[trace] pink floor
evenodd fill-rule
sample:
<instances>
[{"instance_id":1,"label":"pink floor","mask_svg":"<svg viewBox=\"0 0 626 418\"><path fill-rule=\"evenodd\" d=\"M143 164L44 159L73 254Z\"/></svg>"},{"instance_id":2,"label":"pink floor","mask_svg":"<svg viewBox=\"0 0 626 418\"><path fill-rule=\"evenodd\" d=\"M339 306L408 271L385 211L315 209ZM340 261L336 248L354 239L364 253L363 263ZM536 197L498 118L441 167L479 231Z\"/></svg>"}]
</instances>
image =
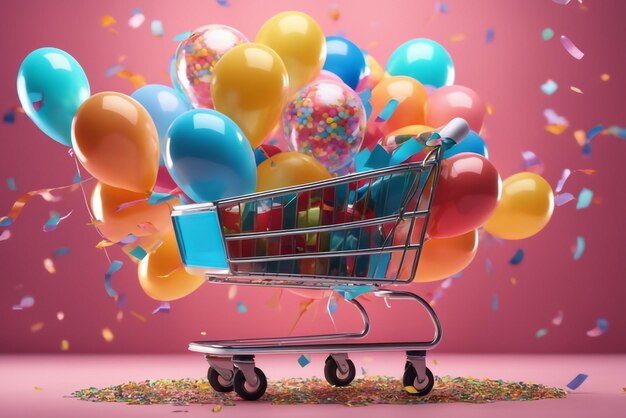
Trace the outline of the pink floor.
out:
<instances>
[{"instance_id":1,"label":"pink floor","mask_svg":"<svg viewBox=\"0 0 626 418\"><path fill-rule=\"evenodd\" d=\"M235 407L224 407L220 413L223 417L335 417L341 414L342 418L353 417L409 416L430 417L521 417L526 418L553 417L626 417L626 355L448 355L435 353L429 357L429 366L436 374L446 375L500 378L508 380L521 380L562 387L580 372L590 376L581 387L565 399L521 402L499 402L492 404L474 404L384 405L357 407L348 407L341 405L272 405L266 402L239 402ZM92 386L100 387L135 380L166 378L199 377L205 373L206 365L201 355L191 353L184 355L116 355L0 355L0 398L2 402L0 417L14 418L27 417L143 417L178 416L174 412L182 413L184 417L213 415L210 406L182 406L158 405L142 406L108 403L92 403L65 397L76 389ZM322 376L323 356L314 356L311 364L301 369L294 356L259 356L257 363L271 379L293 376ZM404 358L397 353L352 354L358 371L363 366L368 374L400 376Z\"/></svg>"}]
</instances>

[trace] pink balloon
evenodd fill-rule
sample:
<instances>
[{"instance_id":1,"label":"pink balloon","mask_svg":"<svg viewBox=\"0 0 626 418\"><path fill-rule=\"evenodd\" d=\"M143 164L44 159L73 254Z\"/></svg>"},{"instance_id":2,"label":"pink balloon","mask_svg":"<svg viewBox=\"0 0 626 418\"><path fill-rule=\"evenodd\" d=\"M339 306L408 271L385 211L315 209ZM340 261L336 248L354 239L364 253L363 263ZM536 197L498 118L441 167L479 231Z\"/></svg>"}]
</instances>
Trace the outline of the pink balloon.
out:
<instances>
[{"instance_id":1,"label":"pink balloon","mask_svg":"<svg viewBox=\"0 0 626 418\"><path fill-rule=\"evenodd\" d=\"M477 132L481 132L486 111L486 107L484 103L477 93L471 89L460 85L452 85L439 88L430 95L425 105L426 120L425 124L432 127L437 128L445 125L452 119L456 117L461 117L467 121L471 129Z\"/></svg>"},{"instance_id":2,"label":"pink balloon","mask_svg":"<svg viewBox=\"0 0 626 418\"><path fill-rule=\"evenodd\" d=\"M343 83L342 79L340 77L333 73L329 71L322 69L317 77L315 81L328 80L336 81L339 82Z\"/></svg>"},{"instance_id":3,"label":"pink balloon","mask_svg":"<svg viewBox=\"0 0 626 418\"><path fill-rule=\"evenodd\" d=\"M178 186L171 177L165 165L161 165L163 166L159 166L157 176L156 182L154 187L154 191L160 193L169 193L178 188Z\"/></svg>"}]
</instances>

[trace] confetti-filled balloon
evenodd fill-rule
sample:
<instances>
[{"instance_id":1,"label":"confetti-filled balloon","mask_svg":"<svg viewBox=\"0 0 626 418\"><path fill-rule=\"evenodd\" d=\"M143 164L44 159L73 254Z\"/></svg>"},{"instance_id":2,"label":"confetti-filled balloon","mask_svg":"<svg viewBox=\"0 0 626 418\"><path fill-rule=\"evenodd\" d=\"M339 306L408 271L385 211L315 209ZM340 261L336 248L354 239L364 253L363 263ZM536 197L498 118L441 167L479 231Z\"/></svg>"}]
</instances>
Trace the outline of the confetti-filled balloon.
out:
<instances>
[{"instance_id":1,"label":"confetti-filled balloon","mask_svg":"<svg viewBox=\"0 0 626 418\"><path fill-rule=\"evenodd\" d=\"M331 81L317 81L310 84L299 91L295 98L288 103L283 114L283 123L285 138L291 149L311 155L321 162L331 172L335 172L350 164L362 143L366 122L365 110L359 96L351 89L344 84Z\"/></svg>"},{"instance_id":2,"label":"confetti-filled balloon","mask_svg":"<svg viewBox=\"0 0 626 418\"><path fill-rule=\"evenodd\" d=\"M235 46L249 41L246 37L236 29L223 25L208 25L198 29L188 38L180 43L175 56L173 76L175 80L174 84L179 86L190 102L194 107L213 108L211 93L211 80L214 68L219 59L229 50Z\"/></svg>"}]
</instances>

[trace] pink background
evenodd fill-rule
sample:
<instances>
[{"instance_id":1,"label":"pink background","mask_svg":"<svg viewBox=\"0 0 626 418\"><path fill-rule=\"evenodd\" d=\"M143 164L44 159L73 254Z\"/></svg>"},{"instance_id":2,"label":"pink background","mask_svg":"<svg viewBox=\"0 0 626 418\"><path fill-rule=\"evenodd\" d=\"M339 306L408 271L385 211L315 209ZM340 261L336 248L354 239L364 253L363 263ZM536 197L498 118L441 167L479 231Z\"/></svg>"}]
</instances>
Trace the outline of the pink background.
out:
<instances>
[{"instance_id":1,"label":"pink background","mask_svg":"<svg viewBox=\"0 0 626 418\"><path fill-rule=\"evenodd\" d=\"M602 202L577 211L573 202L555 210L554 218L543 232L527 241L482 245L474 263L454 282L435 306L443 322L444 338L439 350L457 352L626 352L626 318L624 306L626 258L623 254L624 213L626 208L622 187L626 178L624 143L612 136L600 135L594 139L593 155L585 160L572 134L577 129L588 130L597 124L624 125L626 113L622 99L626 86L623 18L626 6L621 0L584 1L584 9L575 1L564 7L547 0L517 1L447 1L449 12L434 16L434 1L273 1L229 0L231 7L221 7L214 1L136 1L130 2L34 1L5 4L0 22L3 55L0 70L0 110L5 111L18 105L15 81L20 62L31 50L48 45L66 50L84 66L93 92L113 90L131 94L129 81L104 74L123 55L126 70L144 75L149 83L169 83L168 62L176 47L173 36L208 23L222 23L238 28L251 39L266 18L289 8L307 12L320 22L328 35L344 32L347 37L368 50L383 65L395 47L413 37L429 37L443 44L454 58L458 83L475 89L496 111L486 122L486 137L492 159L504 179L522 168L521 150L533 150L545 164L544 176L554 187L564 169L591 168L599 171L594 177L575 173L564 189L576 196L583 186L591 189ZM285 334L294 322L302 298L284 294L281 311L266 306L275 290L240 289L233 301L227 298L228 287L208 284L189 297L173 303L170 314L149 314L159 304L145 296L137 283L135 267L120 251L111 251L112 257L126 263L113 279L114 287L129 298L122 320L115 319L119 309L104 290L103 277L109 262L95 246L100 236L91 228L81 192L62 192L63 200L55 204L34 198L11 229L12 238L0 243L0 352L59 352L62 338L70 342L70 352L184 352L189 339L223 338ZM46 137L21 113L14 124L0 124L2 147L0 213L5 214L20 195L31 190L70 184L76 169L65 148ZM369 302L380 339L411 338L413 311L395 303L391 310L377 301ZM328 331L331 326L322 301L305 313L296 332ZM558 137L544 131L543 109L550 107L570 121L570 128ZM53 232L41 231L50 210L74 213ZM57 273L50 275L41 262L61 246L71 247L71 254L55 260ZM557 38L565 33L586 55L579 62L565 52ZM609 321L608 333L595 339L585 336L600 317ZM147 19L142 27L133 30L126 24L134 8L141 8ZM580 260L574 262L571 249L578 235L586 237L587 249ZM357 325L343 304L336 315L339 329ZM117 18L117 35L99 26L100 17L108 14ZM11 309L26 294L36 299L35 307L20 312ZM149 20L161 19L166 33L161 39L150 35ZM551 77L560 85L553 96L543 95L539 86ZM410 287L430 300L439 283ZM516 267L508 262L518 248L524 248L526 258ZM540 34L546 26L555 29L555 39L543 41ZM335 22L328 16L332 4L338 4L342 16ZM112 343L105 342L100 333L107 326L116 336ZM18 191L10 191L3 179L14 176ZM487 28L494 28L495 38L491 44L484 43ZM550 323L561 309L565 318L559 327ZM539 328L548 328L548 334L538 340L534 335ZM240 315L235 307L242 300L249 312ZM493 294L498 294L499 306L495 313L491 306ZM30 326L41 321L45 327L33 333ZM569 90L570 84L582 89L582 96ZM130 311L144 315L148 321L139 321ZM494 265L491 273L486 272L486 258ZM600 81L601 73L610 73L610 81ZM461 33L465 39L455 42L450 38ZM61 322L55 318L60 310L66 316Z\"/></svg>"}]
</instances>

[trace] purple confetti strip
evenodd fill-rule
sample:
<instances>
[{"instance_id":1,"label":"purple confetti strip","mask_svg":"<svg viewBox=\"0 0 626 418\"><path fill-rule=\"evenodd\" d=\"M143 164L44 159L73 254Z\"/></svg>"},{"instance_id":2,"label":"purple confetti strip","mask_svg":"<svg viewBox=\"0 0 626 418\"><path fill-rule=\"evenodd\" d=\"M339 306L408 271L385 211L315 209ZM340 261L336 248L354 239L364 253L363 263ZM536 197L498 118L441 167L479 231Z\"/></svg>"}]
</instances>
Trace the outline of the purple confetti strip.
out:
<instances>
[{"instance_id":1,"label":"purple confetti strip","mask_svg":"<svg viewBox=\"0 0 626 418\"><path fill-rule=\"evenodd\" d=\"M152 312L152 314L166 313L170 313L171 309L171 306L169 302L161 302L159 306L155 309Z\"/></svg>"},{"instance_id":2,"label":"purple confetti strip","mask_svg":"<svg viewBox=\"0 0 626 418\"><path fill-rule=\"evenodd\" d=\"M569 202L576 199L574 197L571 193L562 193L555 196L555 205L558 207L562 206Z\"/></svg>"},{"instance_id":3,"label":"purple confetti strip","mask_svg":"<svg viewBox=\"0 0 626 418\"><path fill-rule=\"evenodd\" d=\"M562 45L569 54L573 57L578 60L582 59L584 57L584 53L574 45L574 43L566 36L565 35L561 35L560 40Z\"/></svg>"},{"instance_id":4,"label":"purple confetti strip","mask_svg":"<svg viewBox=\"0 0 626 418\"><path fill-rule=\"evenodd\" d=\"M17 305L13 305L12 309L15 310L21 310L28 309L33 307L35 303L35 301L34 297L30 296L26 296L22 297L19 304Z\"/></svg>"},{"instance_id":5,"label":"purple confetti strip","mask_svg":"<svg viewBox=\"0 0 626 418\"><path fill-rule=\"evenodd\" d=\"M124 310L126 308L127 304L127 298L125 294L120 294L116 301L116 303L118 307L120 310Z\"/></svg>"},{"instance_id":6,"label":"purple confetti strip","mask_svg":"<svg viewBox=\"0 0 626 418\"><path fill-rule=\"evenodd\" d=\"M487 273L490 274L491 274L492 270L492 263L490 259L491 258L486 258L485 261L485 268Z\"/></svg>"},{"instance_id":7,"label":"purple confetti strip","mask_svg":"<svg viewBox=\"0 0 626 418\"><path fill-rule=\"evenodd\" d=\"M585 382L588 377L588 375L586 374L580 373L571 381L565 386L571 390L575 390L579 387Z\"/></svg>"},{"instance_id":8,"label":"purple confetti strip","mask_svg":"<svg viewBox=\"0 0 626 418\"><path fill-rule=\"evenodd\" d=\"M15 122L15 111L11 109L11 110L6 111L3 116L3 122L7 124L14 124Z\"/></svg>"},{"instance_id":9,"label":"purple confetti strip","mask_svg":"<svg viewBox=\"0 0 626 418\"><path fill-rule=\"evenodd\" d=\"M563 171L562 175L556 186L555 191L556 193L560 193L562 190L567 180L572 173L571 169L565 168Z\"/></svg>"},{"instance_id":10,"label":"purple confetti strip","mask_svg":"<svg viewBox=\"0 0 626 418\"><path fill-rule=\"evenodd\" d=\"M2 232L0 235L0 241L4 241L9 239L11 236L11 231L7 229L7 230L2 231Z\"/></svg>"},{"instance_id":11,"label":"purple confetti strip","mask_svg":"<svg viewBox=\"0 0 626 418\"><path fill-rule=\"evenodd\" d=\"M509 262L512 265L518 265L523 261L524 257L524 253L523 249L519 248Z\"/></svg>"},{"instance_id":12,"label":"purple confetti strip","mask_svg":"<svg viewBox=\"0 0 626 418\"><path fill-rule=\"evenodd\" d=\"M216 0L217 4L223 7L229 7L230 5L228 0Z\"/></svg>"},{"instance_id":13,"label":"purple confetti strip","mask_svg":"<svg viewBox=\"0 0 626 418\"><path fill-rule=\"evenodd\" d=\"M128 253L139 260L143 260L147 255L147 252L140 246L136 246Z\"/></svg>"},{"instance_id":14,"label":"purple confetti strip","mask_svg":"<svg viewBox=\"0 0 626 418\"><path fill-rule=\"evenodd\" d=\"M486 44L491 44L493 41L495 36L495 32L493 28L488 28L486 32L486 40L485 38Z\"/></svg>"},{"instance_id":15,"label":"purple confetti strip","mask_svg":"<svg viewBox=\"0 0 626 418\"><path fill-rule=\"evenodd\" d=\"M66 219L71 215L73 211L71 211L66 215L61 217L59 213L54 211L50 213L50 217L46 223L44 224L43 229L44 232L50 232L56 230L60 222Z\"/></svg>"},{"instance_id":16,"label":"purple confetti strip","mask_svg":"<svg viewBox=\"0 0 626 418\"><path fill-rule=\"evenodd\" d=\"M569 124L568 120L564 117L557 114L553 109L549 108L545 109L543 114L546 119L547 123L553 125L569 125Z\"/></svg>"}]
</instances>

